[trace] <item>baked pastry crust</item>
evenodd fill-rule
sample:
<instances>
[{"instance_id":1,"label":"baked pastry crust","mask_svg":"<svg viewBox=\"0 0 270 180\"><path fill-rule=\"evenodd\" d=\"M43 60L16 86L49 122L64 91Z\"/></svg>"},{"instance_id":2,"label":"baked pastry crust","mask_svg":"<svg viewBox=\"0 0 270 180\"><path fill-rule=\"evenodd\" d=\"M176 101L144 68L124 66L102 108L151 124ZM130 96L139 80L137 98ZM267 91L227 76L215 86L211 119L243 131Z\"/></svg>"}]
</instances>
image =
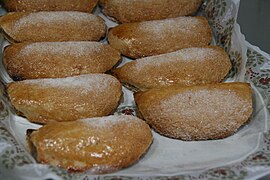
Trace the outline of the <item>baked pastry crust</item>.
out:
<instances>
[{"instance_id":1,"label":"baked pastry crust","mask_svg":"<svg viewBox=\"0 0 270 180\"><path fill-rule=\"evenodd\" d=\"M73 172L84 171L88 170L92 173L105 173L115 171L134 164L148 149L152 142L152 135L151 130L147 124L142 120L133 116L120 115L122 116L112 116L106 117L85 119L71 122L59 122L51 123L30 134L28 138L30 146L36 151L36 158L38 162L49 164L61 167Z\"/></svg>"},{"instance_id":2,"label":"baked pastry crust","mask_svg":"<svg viewBox=\"0 0 270 180\"><path fill-rule=\"evenodd\" d=\"M98 0L75 0L77 1L71 0L4 0L3 4L5 8L9 11L26 11L30 12L37 11L74 11L91 12L96 5Z\"/></svg>"},{"instance_id":3,"label":"baked pastry crust","mask_svg":"<svg viewBox=\"0 0 270 180\"><path fill-rule=\"evenodd\" d=\"M16 43L5 48L3 62L10 76L15 80L46 78L57 78L94 73L103 73L111 69L121 58L120 53L109 45L96 42L49 42L27 43Z\"/></svg>"},{"instance_id":4,"label":"baked pastry crust","mask_svg":"<svg viewBox=\"0 0 270 180\"><path fill-rule=\"evenodd\" d=\"M140 0L100 0L99 3L102 7L104 13L109 16L121 23L139 22L143 21L156 20L188 15L194 14L198 9L202 2L202 0L146 0L148 1Z\"/></svg>"},{"instance_id":5,"label":"baked pastry crust","mask_svg":"<svg viewBox=\"0 0 270 180\"><path fill-rule=\"evenodd\" d=\"M135 94L135 100L137 104L139 112L149 125L162 135L183 140L198 140L219 139L227 137L234 133L244 124L248 121L252 113L252 94L250 85L247 83L242 83L232 83L212 84L200 86L184 87L172 87L156 89L153 89Z\"/></svg>"},{"instance_id":6,"label":"baked pastry crust","mask_svg":"<svg viewBox=\"0 0 270 180\"><path fill-rule=\"evenodd\" d=\"M29 121L38 123L45 124L51 121L72 121L83 118L97 117L109 115L116 109L120 101L122 94L122 87L120 82L112 76L104 74L89 74L87 75L83 75L65 78L47 79L41 79L27 80L11 83L7 85L7 92L10 100L15 109L24 115Z\"/></svg>"},{"instance_id":7,"label":"baked pastry crust","mask_svg":"<svg viewBox=\"0 0 270 180\"><path fill-rule=\"evenodd\" d=\"M124 55L134 59L149 56L167 53L190 47L200 47L208 45L212 39L212 34L211 29L206 18L202 17L179 17L175 18L160 20L148 21L136 23L128 23L119 25L109 30L108 36L108 40L112 47L118 50Z\"/></svg>"},{"instance_id":8,"label":"baked pastry crust","mask_svg":"<svg viewBox=\"0 0 270 180\"><path fill-rule=\"evenodd\" d=\"M231 63L229 58L225 51L221 48L216 46L207 46L209 47L195 48L188 48L177 51L172 53L164 54L138 59L128 63L121 67L114 70L113 69L113 73L122 83L127 84L137 89L144 90L153 88L157 88L175 85L189 86L213 83L217 83L223 80L228 73L231 68Z\"/></svg>"},{"instance_id":9,"label":"baked pastry crust","mask_svg":"<svg viewBox=\"0 0 270 180\"><path fill-rule=\"evenodd\" d=\"M9 13L1 17L0 21L0 25L4 32L8 40L12 42L51 42L74 41L97 41L104 37L106 33L106 25L103 19L95 15L89 13L70 11L57 11L53 12L37 12L33 13L27 12L19 12Z\"/></svg>"}]
</instances>

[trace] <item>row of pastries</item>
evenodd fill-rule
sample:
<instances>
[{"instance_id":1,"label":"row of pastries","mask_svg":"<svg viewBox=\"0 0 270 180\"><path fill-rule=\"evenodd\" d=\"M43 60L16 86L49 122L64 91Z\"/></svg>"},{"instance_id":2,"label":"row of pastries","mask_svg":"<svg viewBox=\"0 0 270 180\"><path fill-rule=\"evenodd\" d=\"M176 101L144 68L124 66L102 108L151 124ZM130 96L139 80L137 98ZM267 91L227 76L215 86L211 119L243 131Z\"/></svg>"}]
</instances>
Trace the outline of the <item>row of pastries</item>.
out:
<instances>
[{"instance_id":1,"label":"row of pastries","mask_svg":"<svg viewBox=\"0 0 270 180\"><path fill-rule=\"evenodd\" d=\"M37 130L28 130L27 135L30 151L35 154L38 162L50 164L64 168L71 172L86 171L93 173L103 173L115 171L134 164L149 148L153 140L151 128L162 135L181 140L206 140L226 138L236 132L241 126L247 122L252 112L252 102L250 85L246 83L221 83L226 77L232 66L227 53L220 47L208 45L212 42L212 32L206 18L193 16L201 5L202 0L104 0L52 1L42 0L38 1L32 0L8 0L3 5L10 12L0 18L0 26L6 38L11 44L4 49L3 63L9 75L15 81L6 85L8 96L18 115L25 117L31 122L45 125ZM122 115L118 116L112 116L122 99L122 84L133 91L136 104L138 117ZM108 30L105 21L100 17L90 13L98 3L107 17L120 24ZM132 61L120 66L121 60L121 55L132 59ZM97 42L105 38L109 44Z\"/></svg>"}]
</instances>

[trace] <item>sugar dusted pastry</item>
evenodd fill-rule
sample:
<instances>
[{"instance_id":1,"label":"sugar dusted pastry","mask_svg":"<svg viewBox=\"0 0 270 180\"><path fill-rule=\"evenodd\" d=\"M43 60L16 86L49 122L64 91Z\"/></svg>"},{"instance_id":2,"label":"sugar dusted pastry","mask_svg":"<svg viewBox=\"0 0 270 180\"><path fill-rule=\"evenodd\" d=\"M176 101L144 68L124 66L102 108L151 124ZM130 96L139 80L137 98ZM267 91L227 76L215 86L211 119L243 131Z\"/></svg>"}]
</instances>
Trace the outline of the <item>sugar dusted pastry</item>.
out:
<instances>
[{"instance_id":1,"label":"sugar dusted pastry","mask_svg":"<svg viewBox=\"0 0 270 180\"><path fill-rule=\"evenodd\" d=\"M97 4L97 0L4 0L3 4L5 8L9 11L78 11L91 12L96 5Z\"/></svg>"},{"instance_id":2,"label":"sugar dusted pastry","mask_svg":"<svg viewBox=\"0 0 270 180\"><path fill-rule=\"evenodd\" d=\"M252 113L252 94L250 85L246 83L224 83L222 84L212 84L200 86L184 87L172 87L156 89L153 89L135 94L135 100L141 115L152 128L162 135L183 140L198 140L219 139L227 137L234 133L244 124L248 121Z\"/></svg>"},{"instance_id":3,"label":"sugar dusted pastry","mask_svg":"<svg viewBox=\"0 0 270 180\"><path fill-rule=\"evenodd\" d=\"M19 43L8 46L4 52L3 62L10 76L15 80L45 78L65 77L83 74L96 73L103 73L111 69L121 58L120 53L108 45L97 42L48 42L26 43Z\"/></svg>"},{"instance_id":4,"label":"sugar dusted pastry","mask_svg":"<svg viewBox=\"0 0 270 180\"><path fill-rule=\"evenodd\" d=\"M7 85L7 92L11 102L15 109L24 115L29 121L38 123L45 124L51 121L72 121L83 118L98 117L111 114L117 107L122 94L122 88L120 82L115 78L109 75L103 74L90 74L88 75L84 75L64 78L48 79L44 79L26 80L12 83Z\"/></svg>"},{"instance_id":5,"label":"sugar dusted pastry","mask_svg":"<svg viewBox=\"0 0 270 180\"><path fill-rule=\"evenodd\" d=\"M129 166L135 163L148 149L152 142L152 135L151 130L147 124L142 120L133 116L120 115L122 116L113 116L97 118L84 119L71 122L57 122L46 125L31 134L28 132L28 138L31 150L35 152L37 161L43 163L61 167L66 169L72 172L89 170L92 173L103 173L115 171Z\"/></svg>"},{"instance_id":6,"label":"sugar dusted pastry","mask_svg":"<svg viewBox=\"0 0 270 180\"><path fill-rule=\"evenodd\" d=\"M0 18L0 25L6 36L10 41L15 42L45 42L80 41L97 41L101 39L105 35L106 31L106 26L104 20L97 16L89 13L78 12L72 11L58 11L54 12L38 12L34 13L26 12L21 12L9 13L4 16Z\"/></svg>"},{"instance_id":7,"label":"sugar dusted pastry","mask_svg":"<svg viewBox=\"0 0 270 180\"><path fill-rule=\"evenodd\" d=\"M120 51L124 55L133 58L137 58L155 55L162 54L179 50L184 48L193 47L200 47L208 45L211 41L212 37L211 29L206 18L202 17L179 17L170 19L160 20L148 21L136 23L130 23L122 24L113 28L109 30L108 39L109 43L116 49Z\"/></svg>"},{"instance_id":8,"label":"sugar dusted pastry","mask_svg":"<svg viewBox=\"0 0 270 180\"><path fill-rule=\"evenodd\" d=\"M105 14L122 23L137 22L151 20L155 20L175 17L189 15L195 13L198 9L202 2L202 0L146 0L148 1L142 0L100 0L99 2L102 7Z\"/></svg>"},{"instance_id":9,"label":"sugar dusted pastry","mask_svg":"<svg viewBox=\"0 0 270 180\"><path fill-rule=\"evenodd\" d=\"M128 63L121 67L114 70L113 72L116 77L123 83L132 88L137 89L144 90L146 89L162 87L174 85L188 86L212 83L217 83L223 80L231 68L231 63L229 58L225 51L221 48L216 46L208 46L210 47L196 48L188 48L180 50L175 52L154 56L138 59Z\"/></svg>"}]
</instances>

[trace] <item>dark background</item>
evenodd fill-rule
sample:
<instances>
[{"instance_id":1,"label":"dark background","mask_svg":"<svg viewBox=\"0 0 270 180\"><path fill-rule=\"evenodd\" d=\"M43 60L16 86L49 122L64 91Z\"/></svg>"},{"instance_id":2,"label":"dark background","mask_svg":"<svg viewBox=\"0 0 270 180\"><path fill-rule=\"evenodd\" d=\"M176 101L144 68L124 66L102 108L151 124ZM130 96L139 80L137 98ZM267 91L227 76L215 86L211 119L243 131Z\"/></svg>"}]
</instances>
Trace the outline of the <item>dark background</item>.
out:
<instances>
[{"instance_id":1,"label":"dark background","mask_svg":"<svg viewBox=\"0 0 270 180\"><path fill-rule=\"evenodd\" d=\"M264 51L270 54L270 0L241 0L239 12L238 17L238 23L240 24L242 33L246 36L246 40L250 42L250 43L259 47ZM259 180L270 180L270 175L265 176Z\"/></svg>"},{"instance_id":2,"label":"dark background","mask_svg":"<svg viewBox=\"0 0 270 180\"><path fill-rule=\"evenodd\" d=\"M264 51L270 54L270 0L241 0L239 13L238 18L238 23L240 24L242 33L245 35L247 41L251 42L250 43L259 47Z\"/></svg>"}]
</instances>

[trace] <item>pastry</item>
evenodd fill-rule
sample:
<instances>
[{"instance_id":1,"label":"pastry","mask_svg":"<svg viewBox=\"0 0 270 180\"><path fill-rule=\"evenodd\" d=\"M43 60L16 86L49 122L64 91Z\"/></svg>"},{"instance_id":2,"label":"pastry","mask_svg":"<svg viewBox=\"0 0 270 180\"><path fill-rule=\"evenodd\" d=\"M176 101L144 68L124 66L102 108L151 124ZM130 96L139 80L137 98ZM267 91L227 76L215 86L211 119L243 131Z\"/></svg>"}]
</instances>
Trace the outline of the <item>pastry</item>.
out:
<instances>
[{"instance_id":1,"label":"pastry","mask_svg":"<svg viewBox=\"0 0 270 180\"><path fill-rule=\"evenodd\" d=\"M96 5L98 0L75 0L77 1L71 0L4 0L3 4L5 8L9 11L59 11L74 11L91 12Z\"/></svg>"},{"instance_id":2,"label":"pastry","mask_svg":"<svg viewBox=\"0 0 270 180\"><path fill-rule=\"evenodd\" d=\"M211 41L212 38L211 29L206 18L202 17L179 17L170 19L160 20L148 21L136 23L128 23L119 25L111 29L108 34L108 40L112 47L118 50L124 55L131 58L138 58L155 55L171 52L185 48L192 47L199 47L208 45Z\"/></svg>"},{"instance_id":3,"label":"pastry","mask_svg":"<svg viewBox=\"0 0 270 180\"><path fill-rule=\"evenodd\" d=\"M223 80L231 68L231 63L229 58L225 51L221 48L216 46L208 46L210 47L194 48L188 48L180 50L175 52L148 57L143 58L132 61L119 68L115 69L113 72L116 77L123 83L129 87L133 87L136 89L144 90L146 89L163 87L167 86L176 85L188 86L212 83L217 83Z\"/></svg>"},{"instance_id":4,"label":"pastry","mask_svg":"<svg viewBox=\"0 0 270 180\"><path fill-rule=\"evenodd\" d=\"M106 26L104 20L97 16L89 13L66 11L59 11L55 12L38 12L34 13L26 12L21 12L9 13L4 16L0 20L0 25L7 39L12 42L43 42L50 41L48 42L69 41L97 41L101 39L105 35L106 31Z\"/></svg>"},{"instance_id":5,"label":"pastry","mask_svg":"<svg viewBox=\"0 0 270 180\"><path fill-rule=\"evenodd\" d=\"M10 76L15 80L29 79L46 78L66 77L83 74L96 73L103 73L111 69L121 58L120 53L116 50L107 45L97 42L88 42L85 41L81 42L48 42L26 43L19 43L8 46L5 50L3 62Z\"/></svg>"},{"instance_id":6,"label":"pastry","mask_svg":"<svg viewBox=\"0 0 270 180\"><path fill-rule=\"evenodd\" d=\"M7 85L7 92L10 100L15 109L30 121L42 124L45 124L51 121L72 121L83 118L98 117L111 114L118 107L122 93L122 88L120 82L112 76L104 74L90 74L84 75L64 78L48 79L37 79L14 82Z\"/></svg>"},{"instance_id":7,"label":"pastry","mask_svg":"<svg viewBox=\"0 0 270 180\"><path fill-rule=\"evenodd\" d=\"M250 85L247 83L242 83L234 83L212 84L199 86L185 87L170 87L157 89L153 89L135 94L135 100L137 104L139 113L146 121L153 128L159 133L165 136L183 140L198 140L219 139L227 137L233 134L244 124L248 121L252 113L252 94Z\"/></svg>"},{"instance_id":8,"label":"pastry","mask_svg":"<svg viewBox=\"0 0 270 180\"><path fill-rule=\"evenodd\" d=\"M61 167L66 169L71 172L79 172L89 170L92 174L106 173L118 170L129 166L135 163L147 150L151 144L152 140L152 135L151 130L147 124L142 120L133 116L120 115L122 116L113 116L97 118L91 118L79 120L71 122L55 122L44 126L38 130L28 134L28 140L31 150L36 156L37 161L39 162Z\"/></svg>"},{"instance_id":9,"label":"pastry","mask_svg":"<svg viewBox=\"0 0 270 180\"><path fill-rule=\"evenodd\" d=\"M103 11L105 14L121 23L138 22L143 21L163 19L194 14L198 9L202 2L202 0L146 0L148 1L140 0L100 0L99 2L102 7Z\"/></svg>"}]
</instances>

